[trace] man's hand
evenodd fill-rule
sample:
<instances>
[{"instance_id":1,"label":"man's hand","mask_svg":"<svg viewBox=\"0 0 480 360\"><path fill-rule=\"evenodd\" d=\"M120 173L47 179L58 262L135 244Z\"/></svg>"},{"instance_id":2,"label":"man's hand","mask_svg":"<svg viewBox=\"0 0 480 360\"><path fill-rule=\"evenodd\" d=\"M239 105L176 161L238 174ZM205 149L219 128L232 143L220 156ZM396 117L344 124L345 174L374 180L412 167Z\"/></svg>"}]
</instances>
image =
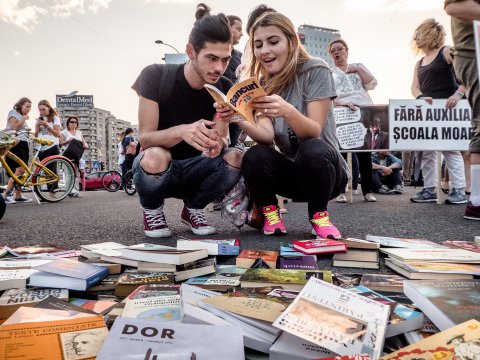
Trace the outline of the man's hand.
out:
<instances>
[{"instance_id":1,"label":"man's hand","mask_svg":"<svg viewBox=\"0 0 480 360\"><path fill-rule=\"evenodd\" d=\"M201 119L191 124L185 125L182 138L184 141L196 149L206 154L210 149L215 148L219 145L221 141L221 137L217 130L209 128L210 126L214 126L215 122L207 120Z\"/></svg>"}]
</instances>

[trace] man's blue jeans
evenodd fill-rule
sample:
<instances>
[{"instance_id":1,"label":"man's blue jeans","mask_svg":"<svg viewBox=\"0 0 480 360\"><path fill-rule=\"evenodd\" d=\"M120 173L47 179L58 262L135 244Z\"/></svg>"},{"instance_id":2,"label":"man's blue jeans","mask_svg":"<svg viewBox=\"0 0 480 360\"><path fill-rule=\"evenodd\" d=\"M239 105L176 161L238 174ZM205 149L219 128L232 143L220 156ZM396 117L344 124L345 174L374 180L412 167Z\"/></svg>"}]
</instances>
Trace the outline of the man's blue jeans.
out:
<instances>
[{"instance_id":1,"label":"man's blue jeans","mask_svg":"<svg viewBox=\"0 0 480 360\"><path fill-rule=\"evenodd\" d=\"M201 155L193 158L181 160L172 160L166 172L161 175L151 175L144 172L139 164L145 152L141 152L136 158L133 164L134 182L140 198L140 203L143 208L152 209L158 208L164 203L164 199L173 197L184 200L185 205L189 208L198 209L203 209L211 202L227 192L238 182L240 175L240 169L235 169L227 164L223 158L224 153L215 158L211 158Z\"/></svg>"}]
</instances>

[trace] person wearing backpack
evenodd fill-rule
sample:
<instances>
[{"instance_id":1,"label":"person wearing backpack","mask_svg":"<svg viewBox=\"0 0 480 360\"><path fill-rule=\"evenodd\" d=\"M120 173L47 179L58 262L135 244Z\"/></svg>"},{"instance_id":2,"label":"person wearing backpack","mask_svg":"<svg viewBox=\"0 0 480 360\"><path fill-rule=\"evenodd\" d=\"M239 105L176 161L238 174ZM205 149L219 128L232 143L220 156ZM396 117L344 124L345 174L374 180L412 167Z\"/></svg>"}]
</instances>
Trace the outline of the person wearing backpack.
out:
<instances>
[{"instance_id":1,"label":"person wearing backpack","mask_svg":"<svg viewBox=\"0 0 480 360\"><path fill-rule=\"evenodd\" d=\"M132 87L139 96L139 139L143 149L133 162L134 181L143 210L144 232L149 237L170 237L171 233L166 221L163 208L165 199L173 197L183 200L184 204L181 214L181 221L188 226L195 235L206 235L215 233L216 229L207 222L204 209L208 204L228 191L237 183L240 175L241 153L232 149L227 152L227 125L220 121L213 121L215 114L214 101L203 85L207 83L214 84L221 91L226 93L232 85L230 81L222 76L229 62L232 49L232 40L229 23L224 14L210 15L208 6L200 3L197 7L196 20L185 49L190 61L185 64L149 65L142 71Z\"/></svg>"}]
</instances>

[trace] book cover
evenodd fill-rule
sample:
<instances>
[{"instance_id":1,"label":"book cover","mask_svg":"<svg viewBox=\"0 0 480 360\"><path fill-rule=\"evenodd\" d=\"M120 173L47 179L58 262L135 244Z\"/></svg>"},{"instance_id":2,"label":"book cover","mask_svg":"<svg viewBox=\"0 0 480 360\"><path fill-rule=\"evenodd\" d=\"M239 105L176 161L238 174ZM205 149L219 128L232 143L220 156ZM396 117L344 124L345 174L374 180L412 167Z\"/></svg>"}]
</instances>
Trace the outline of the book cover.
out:
<instances>
[{"instance_id":1,"label":"book cover","mask_svg":"<svg viewBox=\"0 0 480 360\"><path fill-rule=\"evenodd\" d=\"M333 257L333 266L346 267L354 267L375 269L379 269L379 255L378 250L356 249L350 249L344 253L335 253Z\"/></svg>"},{"instance_id":2,"label":"book cover","mask_svg":"<svg viewBox=\"0 0 480 360\"><path fill-rule=\"evenodd\" d=\"M406 280L404 283L404 292L415 304L440 330L444 330L450 327L461 323L470 319L480 320L480 279L472 279L470 280Z\"/></svg>"},{"instance_id":3,"label":"book cover","mask_svg":"<svg viewBox=\"0 0 480 360\"><path fill-rule=\"evenodd\" d=\"M252 108L251 104L254 98L265 96L267 95L265 91L258 81L258 80L252 77L235 84L230 89L225 96L223 93L213 85L209 84L205 84L204 86L216 102L219 104L228 106L236 112L243 116L246 120L255 125L256 123L256 110Z\"/></svg>"},{"instance_id":4,"label":"book cover","mask_svg":"<svg viewBox=\"0 0 480 360\"><path fill-rule=\"evenodd\" d=\"M446 246L450 248L459 248L475 252L480 253L480 244L479 242L471 241L462 241L452 240L442 241L442 245Z\"/></svg>"},{"instance_id":5,"label":"book cover","mask_svg":"<svg viewBox=\"0 0 480 360\"><path fill-rule=\"evenodd\" d=\"M466 263L480 263L480 253L477 253L461 249L453 249L449 248L445 249L416 249L394 248L387 249L383 248L379 250L390 256L404 261L422 261L443 262Z\"/></svg>"},{"instance_id":6,"label":"book cover","mask_svg":"<svg viewBox=\"0 0 480 360\"><path fill-rule=\"evenodd\" d=\"M45 264L52 261L53 260L41 259L22 259L20 260L16 258L8 258L10 259L5 259L0 261L0 270L26 269L32 268L32 267L40 265Z\"/></svg>"},{"instance_id":7,"label":"book cover","mask_svg":"<svg viewBox=\"0 0 480 360\"><path fill-rule=\"evenodd\" d=\"M98 292L102 292L114 290L121 275L122 274L111 274L113 275L109 275L96 285L92 286L87 289L88 292L93 293Z\"/></svg>"},{"instance_id":8,"label":"book cover","mask_svg":"<svg viewBox=\"0 0 480 360\"><path fill-rule=\"evenodd\" d=\"M153 273L125 272L119 277L119 278L115 287L115 294L122 297L127 296L140 285L149 284L162 284L173 285L175 280L173 273L163 273L161 272Z\"/></svg>"},{"instance_id":9,"label":"book cover","mask_svg":"<svg viewBox=\"0 0 480 360\"><path fill-rule=\"evenodd\" d=\"M0 291L2 290L14 288L21 288L26 287L27 280L32 274L38 272L33 269L13 269L11 270L0 270Z\"/></svg>"},{"instance_id":10,"label":"book cover","mask_svg":"<svg viewBox=\"0 0 480 360\"><path fill-rule=\"evenodd\" d=\"M380 244L375 242L354 238L343 238L338 240L346 244L346 245L348 249L352 248L359 249L378 249L380 246Z\"/></svg>"},{"instance_id":11,"label":"book cover","mask_svg":"<svg viewBox=\"0 0 480 360\"><path fill-rule=\"evenodd\" d=\"M28 258L33 257L37 257L47 255L54 255L57 253L67 251L67 249L57 247L56 245L46 244L42 245L23 246L12 248L7 248L9 253L14 256Z\"/></svg>"},{"instance_id":12,"label":"book cover","mask_svg":"<svg viewBox=\"0 0 480 360\"><path fill-rule=\"evenodd\" d=\"M238 255L240 250L240 239L236 238L231 239L181 239L177 240L177 249L187 250L204 249L208 250L208 255Z\"/></svg>"},{"instance_id":13,"label":"book cover","mask_svg":"<svg viewBox=\"0 0 480 360\"><path fill-rule=\"evenodd\" d=\"M278 251L262 250L258 250L244 249L239 254L236 259L236 267L250 268L254 264L256 259L260 258L264 261L273 269L275 270L278 257Z\"/></svg>"},{"instance_id":14,"label":"book cover","mask_svg":"<svg viewBox=\"0 0 480 360\"><path fill-rule=\"evenodd\" d=\"M445 263L423 262L403 262L400 260L393 258L385 258L385 265L401 275L409 279L416 280L450 279L472 279L473 275L468 273L468 266L470 271L477 267L478 269L478 265L467 264ZM432 272L428 270L432 268Z\"/></svg>"},{"instance_id":15,"label":"book cover","mask_svg":"<svg viewBox=\"0 0 480 360\"><path fill-rule=\"evenodd\" d=\"M325 271L321 270L313 271L298 270L276 269L247 269L245 273L240 277L241 287L253 287L272 286L277 285L281 286L285 289L292 290L301 290L312 276L330 283L332 282L332 275L331 271Z\"/></svg>"},{"instance_id":16,"label":"book cover","mask_svg":"<svg viewBox=\"0 0 480 360\"><path fill-rule=\"evenodd\" d=\"M71 298L70 303L78 306L85 309L90 310L98 314L105 314L111 309L119 303L117 301L107 300L95 300L87 299Z\"/></svg>"},{"instance_id":17,"label":"book cover","mask_svg":"<svg viewBox=\"0 0 480 360\"><path fill-rule=\"evenodd\" d=\"M147 284L139 286L133 291L129 294L127 298L131 300L153 297L165 296L176 295L180 294L180 285L175 285L153 284Z\"/></svg>"},{"instance_id":18,"label":"book cover","mask_svg":"<svg viewBox=\"0 0 480 360\"><path fill-rule=\"evenodd\" d=\"M301 252L308 254L328 253L339 252L344 252L348 250L344 242L328 239L317 239L315 240L296 240L292 241L293 248Z\"/></svg>"},{"instance_id":19,"label":"book cover","mask_svg":"<svg viewBox=\"0 0 480 360\"><path fill-rule=\"evenodd\" d=\"M362 285L376 291L399 292L403 292L403 282L404 278L400 276L392 274L363 274L360 281L360 285Z\"/></svg>"},{"instance_id":20,"label":"book cover","mask_svg":"<svg viewBox=\"0 0 480 360\"><path fill-rule=\"evenodd\" d=\"M306 255L302 256L280 256L279 263L279 269L305 270L319 270L317 262L316 256L310 255Z\"/></svg>"},{"instance_id":21,"label":"book cover","mask_svg":"<svg viewBox=\"0 0 480 360\"><path fill-rule=\"evenodd\" d=\"M470 320L445 330L437 334L432 335L416 343L403 348L393 353L382 356L382 360L416 360L420 359L427 360L435 360L439 359L452 360L473 360L479 358L480 350L480 322L476 320Z\"/></svg>"},{"instance_id":22,"label":"book cover","mask_svg":"<svg viewBox=\"0 0 480 360\"><path fill-rule=\"evenodd\" d=\"M377 236L368 234L366 237L366 240L378 243L384 247L406 248L413 249L445 249L446 247L428 240L419 238L403 238L395 237Z\"/></svg>"},{"instance_id":23,"label":"book cover","mask_svg":"<svg viewBox=\"0 0 480 360\"><path fill-rule=\"evenodd\" d=\"M293 248L293 244L289 243L285 243L284 242L280 243L280 250L279 255L282 256L315 256L316 259L316 255L312 254L305 254L301 252L300 252Z\"/></svg>"},{"instance_id":24,"label":"book cover","mask_svg":"<svg viewBox=\"0 0 480 360\"><path fill-rule=\"evenodd\" d=\"M175 281L181 281L192 277L204 275L212 273L215 273L216 269L216 258L214 257L207 258L198 260L184 264L176 266L176 270L174 273Z\"/></svg>"},{"instance_id":25,"label":"book cover","mask_svg":"<svg viewBox=\"0 0 480 360\"><path fill-rule=\"evenodd\" d=\"M121 256L135 260L142 261L162 263L173 264L178 265L183 264L208 257L208 253L206 249L190 250L179 250L175 248L154 244L142 243L125 248L121 249L120 248Z\"/></svg>"},{"instance_id":26,"label":"book cover","mask_svg":"<svg viewBox=\"0 0 480 360\"><path fill-rule=\"evenodd\" d=\"M364 354L369 355L373 360L381 357L390 309L389 307L368 298L359 295L347 289L343 289L336 286L315 278L310 278L308 282L284 313L275 321L273 325L291 334L302 338L315 344L326 348L339 355Z\"/></svg>"},{"instance_id":27,"label":"book cover","mask_svg":"<svg viewBox=\"0 0 480 360\"><path fill-rule=\"evenodd\" d=\"M215 291L227 291L227 290L240 285L240 276L245 273L246 269L230 265L218 265L215 273L214 274L198 277L190 278L184 282L190 285L195 285L207 289Z\"/></svg>"},{"instance_id":28,"label":"book cover","mask_svg":"<svg viewBox=\"0 0 480 360\"><path fill-rule=\"evenodd\" d=\"M424 317L422 313L404 305L396 302L390 298L374 291L364 286L359 286L349 289L359 294L380 302L392 307L387 327L386 337L390 337L402 334L408 331L412 331L423 327Z\"/></svg>"},{"instance_id":29,"label":"book cover","mask_svg":"<svg viewBox=\"0 0 480 360\"><path fill-rule=\"evenodd\" d=\"M171 360L216 359L245 360L243 338L240 330L232 326L200 325L177 323L159 323L146 320L127 318L117 318L96 360L126 359L126 353L129 359L142 359L149 360L165 358Z\"/></svg>"},{"instance_id":30,"label":"book cover","mask_svg":"<svg viewBox=\"0 0 480 360\"><path fill-rule=\"evenodd\" d=\"M128 299L123 310L122 317L126 317L139 319L152 320L156 322L176 322L180 321L182 317L181 306L181 299L179 294L167 295L152 297Z\"/></svg>"},{"instance_id":31,"label":"book cover","mask_svg":"<svg viewBox=\"0 0 480 360\"><path fill-rule=\"evenodd\" d=\"M90 317L63 320L12 324L0 326L0 359L64 360L69 359L95 359L102 346L104 341L109 333L101 316L88 316Z\"/></svg>"},{"instance_id":32,"label":"book cover","mask_svg":"<svg viewBox=\"0 0 480 360\"><path fill-rule=\"evenodd\" d=\"M108 256L119 256L119 250L126 247L126 245L114 242L102 242L102 243L83 245L80 246L80 251L83 256L88 258L95 257L103 255Z\"/></svg>"}]
</instances>

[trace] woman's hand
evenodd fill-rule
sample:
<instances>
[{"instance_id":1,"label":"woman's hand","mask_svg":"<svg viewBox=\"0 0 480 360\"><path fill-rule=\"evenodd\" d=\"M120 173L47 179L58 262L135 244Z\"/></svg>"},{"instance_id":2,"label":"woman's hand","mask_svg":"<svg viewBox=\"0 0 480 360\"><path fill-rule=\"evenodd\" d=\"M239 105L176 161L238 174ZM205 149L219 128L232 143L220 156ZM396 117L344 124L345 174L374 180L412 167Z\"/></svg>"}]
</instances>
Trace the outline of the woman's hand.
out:
<instances>
[{"instance_id":1,"label":"woman's hand","mask_svg":"<svg viewBox=\"0 0 480 360\"><path fill-rule=\"evenodd\" d=\"M451 108L455 107L458 103L458 102L461 98L461 97L457 92L451 96L447 99L446 106L447 108Z\"/></svg>"},{"instance_id":2,"label":"woman's hand","mask_svg":"<svg viewBox=\"0 0 480 360\"><path fill-rule=\"evenodd\" d=\"M216 110L216 112L215 119L224 122L228 123L231 122L232 118L236 113L235 111L228 106L223 104L219 104L215 102L213 106Z\"/></svg>"},{"instance_id":3,"label":"woman's hand","mask_svg":"<svg viewBox=\"0 0 480 360\"><path fill-rule=\"evenodd\" d=\"M263 115L271 118L282 117L287 119L295 109L292 105L285 101L281 96L274 94L275 95L263 96L256 98L252 101L252 107L257 110L257 115Z\"/></svg>"}]
</instances>

